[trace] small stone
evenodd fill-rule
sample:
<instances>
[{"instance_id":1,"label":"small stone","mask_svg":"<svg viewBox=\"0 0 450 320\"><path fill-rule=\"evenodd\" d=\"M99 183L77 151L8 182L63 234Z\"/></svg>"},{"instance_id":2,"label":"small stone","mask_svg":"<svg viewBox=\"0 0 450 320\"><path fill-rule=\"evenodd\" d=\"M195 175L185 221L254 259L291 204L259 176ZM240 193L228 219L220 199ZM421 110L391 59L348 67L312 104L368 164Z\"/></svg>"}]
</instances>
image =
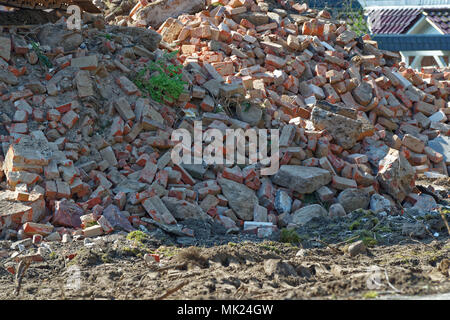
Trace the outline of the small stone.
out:
<instances>
[{"instance_id":1,"label":"small stone","mask_svg":"<svg viewBox=\"0 0 450 320\"><path fill-rule=\"evenodd\" d=\"M255 194L255 192L246 186L237 182L228 179L220 178L217 181L222 189L222 192L227 199L231 208L235 211L236 215L241 219L249 221L253 219L254 208L258 203L258 199Z\"/></svg>"},{"instance_id":2,"label":"small stone","mask_svg":"<svg viewBox=\"0 0 450 320\"><path fill-rule=\"evenodd\" d=\"M359 189L349 188L340 193L338 197L338 200L345 210L348 213L361 208L366 210L370 202L370 198L368 194L362 190Z\"/></svg>"},{"instance_id":3,"label":"small stone","mask_svg":"<svg viewBox=\"0 0 450 320\"><path fill-rule=\"evenodd\" d=\"M68 243L72 241L72 239L71 235L66 233L67 234L63 234L62 238L62 242L64 243Z\"/></svg>"},{"instance_id":4,"label":"small stone","mask_svg":"<svg viewBox=\"0 0 450 320\"><path fill-rule=\"evenodd\" d=\"M375 213L383 212L384 211L389 212L392 210L392 206L390 201L384 197L376 193L371 196L370 203L370 210L371 210Z\"/></svg>"},{"instance_id":5,"label":"small stone","mask_svg":"<svg viewBox=\"0 0 450 320\"><path fill-rule=\"evenodd\" d=\"M99 225L95 225L84 229L83 232L83 234L86 238L91 237L95 237L99 236L103 234L103 228Z\"/></svg>"},{"instance_id":6,"label":"small stone","mask_svg":"<svg viewBox=\"0 0 450 320\"><path fill-rule=\"evenodd\" d=\"M312 193L321 187L327 184L331 181L331 175L329 171L320 168L312 167L301 166L291 165L283 165L276 174L272 178L274 183L298 192L299 193Z\"/></svg>"},{"instance_id":7,"label":"small stone","mask_svg":"<svg viewBox=\"0 0 450 320\"><path fill-rule=\"evenodd\" d=\"M264 270L267 276L283 276L285 277L290 276L298 276L297 273L292 265L286 261L284 261L276 259L269 259L264 261Z\"/></svg>"},{"instance_id":8,"label":"small stone","mask_svg":"<svg viewBox=\"0 0 450 320\"><path fill-rule=\"evenodd\" d=\"M344 208L340 203L335 203L337 204L332 204L329 209L329 215L331 218L336 217L342 217L346 215L346 212Z\"/></svg>"},{"instance_id":9,"label":"small stone","mask_svg":"<svg viewBox=\"0 0 450 320\"><path fill-rule=\"evenodd\" d=\"M352 257L357 256L355 255L361 254L366 252L366 247L361 239L360 241L358 241L349 245L348 250L349 255Z\"/></svg>"},{"instance_id":10,"label":"small stone","mask_svg":"<svg viewBox=\"0 0 450 320\"><path fill-rule=\"evenodd\" d=\"M291 212L292 204L292 199L288 194L287 192L278 189L275 198L275 208L279 214L286 213L290 214L289 213Z\"/></svg>"},{"instance_id":11,"label":"small stone","mask_svg":"<svg viewBox=\"0 0 450 320\"><path fill-rule=\"evenodd\" d=\"M409 236L417 238L422 239L426 237L427 233L425 226L421 223L404 223L402 227L402 235Z\"/></svg>"},{"instance_id":12,"label":"small stone","mask_svg":"<svg viewBox=\"0 0 450 320\"><path fill-rule=\"evenodd\" d=\"M310 221L315 218L322 218L327 216L328 212L321 206L317 204L314 204L307 206L300 209L293 213L292 218L292 223L300 225L304 225L308 223Z\"/></svg>"},{"instance_id":13,"label":"small stone","mask_svg":"<svg viewBox=\"0 0 450 320\"><path fill-rule=\"evenodd\" d=\"M54 232L52 233L45 238L46 241L61 241L61 236L58 232Z\"/></svg>"}]
</instances>

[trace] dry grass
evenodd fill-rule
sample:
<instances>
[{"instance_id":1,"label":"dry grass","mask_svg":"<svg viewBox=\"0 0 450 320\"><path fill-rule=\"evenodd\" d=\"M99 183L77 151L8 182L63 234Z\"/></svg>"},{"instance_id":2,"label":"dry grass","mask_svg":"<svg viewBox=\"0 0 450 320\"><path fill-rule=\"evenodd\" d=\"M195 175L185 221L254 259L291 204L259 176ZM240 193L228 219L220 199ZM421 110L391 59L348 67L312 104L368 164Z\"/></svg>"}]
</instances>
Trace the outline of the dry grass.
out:
<instances>
[{"instance_id":1,"label":"dry grass","mask_svg":"<svg viewBox=\"0 0 450 320\"><path fill-rule=\"evenodd\" d=\"M208 259L204 257L201 253L201 250L197 247L190 247L185 249L184 249L178 253L175 257L175 260L180 263L184 263L189 266L189 265L193 265L198 266L202 268L204 268L208 266Z\"/></svg>"}]
</instances>

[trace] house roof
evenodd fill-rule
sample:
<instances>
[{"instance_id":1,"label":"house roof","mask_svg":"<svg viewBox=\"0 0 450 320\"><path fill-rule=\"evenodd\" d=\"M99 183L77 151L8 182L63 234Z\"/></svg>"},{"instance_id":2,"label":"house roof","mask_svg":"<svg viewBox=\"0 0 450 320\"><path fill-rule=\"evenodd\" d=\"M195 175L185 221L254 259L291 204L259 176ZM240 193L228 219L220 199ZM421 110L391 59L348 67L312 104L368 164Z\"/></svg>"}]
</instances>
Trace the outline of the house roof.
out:
<instances>
[{"instance_id":1,"label":"house roof","mask_svg":"<svg viewBox=\"0 0 450 320\"><path fill-rule=\"evenodd\" d=\"M425 11L424 9L424 13L443 33L447 34L450 34L450 9L426 9Z\"/></svg>"},{"instance_id":2,"label":"house roof","mask_svg":"<svg viewBox=\"0 0 450 320\"><path fill-rule=\"evenodd\" d=\"M383 34L373 36L373 40L377 41L380 49L392 51L410 51L433 50L450 50L450 35L391 35Z\"/></svg>"},{"instance_id":3,"label":"house roof","mask_svg":"<svg viewBox=\"0 0 450 320\"><path fill-rule=\"evenodd\" d=\"M432 9L411 8L395 9L369 9L367 13L368 15L368 20L371 25L372 34L399 34L406 33L421 17L425 16L429 18L437 29L446 34L450 34L450 8Z\"/></svg>"},{"instance_id":4,"label":"house roof","mask_svg":"<svg viewBox=\"0 0 450 320\"><path fill-rule=\"evenodd\" d=\"M372 9L367 12L368 16L368 20L371 25L371 29L372 33L377 34L398 34L405 33L422 15L422 9L408 8L410 9Z\"/></svg>"}]
</instances>

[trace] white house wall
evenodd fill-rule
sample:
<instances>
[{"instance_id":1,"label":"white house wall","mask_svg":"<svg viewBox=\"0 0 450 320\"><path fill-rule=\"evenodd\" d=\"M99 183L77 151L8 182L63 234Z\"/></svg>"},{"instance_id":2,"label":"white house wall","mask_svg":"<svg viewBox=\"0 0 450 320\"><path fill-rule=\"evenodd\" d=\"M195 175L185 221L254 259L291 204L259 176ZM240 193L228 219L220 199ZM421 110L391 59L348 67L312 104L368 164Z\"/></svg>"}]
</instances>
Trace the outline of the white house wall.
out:
<instances>
[{"instance_id":1,"label":"white house wall","mask_svg":"<svg viewBox=\"0 0 450 320\"><path fill-rule=\"evenodd\" d=\"M430 22L429 19L424 16L412 27L411 27L407 34L413 35L416 34L429 34L431 35L442 34L442 32L434 27Z\"/></svg>"}]
</instances>

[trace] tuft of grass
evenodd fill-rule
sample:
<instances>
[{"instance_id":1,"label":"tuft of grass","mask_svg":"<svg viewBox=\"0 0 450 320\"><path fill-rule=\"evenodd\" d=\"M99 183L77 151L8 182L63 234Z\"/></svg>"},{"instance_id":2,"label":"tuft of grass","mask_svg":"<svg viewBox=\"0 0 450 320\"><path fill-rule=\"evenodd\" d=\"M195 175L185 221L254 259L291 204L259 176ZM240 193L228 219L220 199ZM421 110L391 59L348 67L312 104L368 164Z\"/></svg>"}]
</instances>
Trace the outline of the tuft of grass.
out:
<instances>
[{"instance_id":1,"label":"tuft of grass","mask_svg":"<svg viewBox=\"0 0 450 320\"><path fill-rule=\"evenodd\" d=\"M193 247L193 246L182 250L175 256L175 260L180 261L178 262L191 263L197 265L201 267L206 267L208 263L208 259L202 255L201 250L197 247Z\"/></svg>"},{"instance_id":2,"label":"tuft of grass","mask_svg":"<svg viewBox=\"0 0 450 320\"><path fill-rule=\"evenodd\" d=\"M184 67L181 65L174 65L172 62L179 51L175 51L170 53L165 52L162 58L156 61L150 61L146 67L139 71L134 80L134 82L139 89L146 93L154 100L160 102L177 100L183 91L186 83L182 79L181 69Z\"/></svg>"},{"instance_id":3,"label":"tuft of grass","mask_svg":"<svg viewBox=\"0 0 450 320\"><path fill-rule=\"evenodd\" d=\"M294 229L289 229L285 228L281 230L280 239L281 242L286 243L294 244L298 244L301 242L301 238L300 237Z\"/></svg>"},{"instance_id":4,"label":"tuft of grass","mask_svg":"<svg viewBox=\"0 0 450 320\"><path fill-rule=\"evenodd\" d=\"M365 246L366 245L368 247L372 247L378 244L377 240L371 237L364 237L362 240Z\"/></svg>"}]
</instances>

